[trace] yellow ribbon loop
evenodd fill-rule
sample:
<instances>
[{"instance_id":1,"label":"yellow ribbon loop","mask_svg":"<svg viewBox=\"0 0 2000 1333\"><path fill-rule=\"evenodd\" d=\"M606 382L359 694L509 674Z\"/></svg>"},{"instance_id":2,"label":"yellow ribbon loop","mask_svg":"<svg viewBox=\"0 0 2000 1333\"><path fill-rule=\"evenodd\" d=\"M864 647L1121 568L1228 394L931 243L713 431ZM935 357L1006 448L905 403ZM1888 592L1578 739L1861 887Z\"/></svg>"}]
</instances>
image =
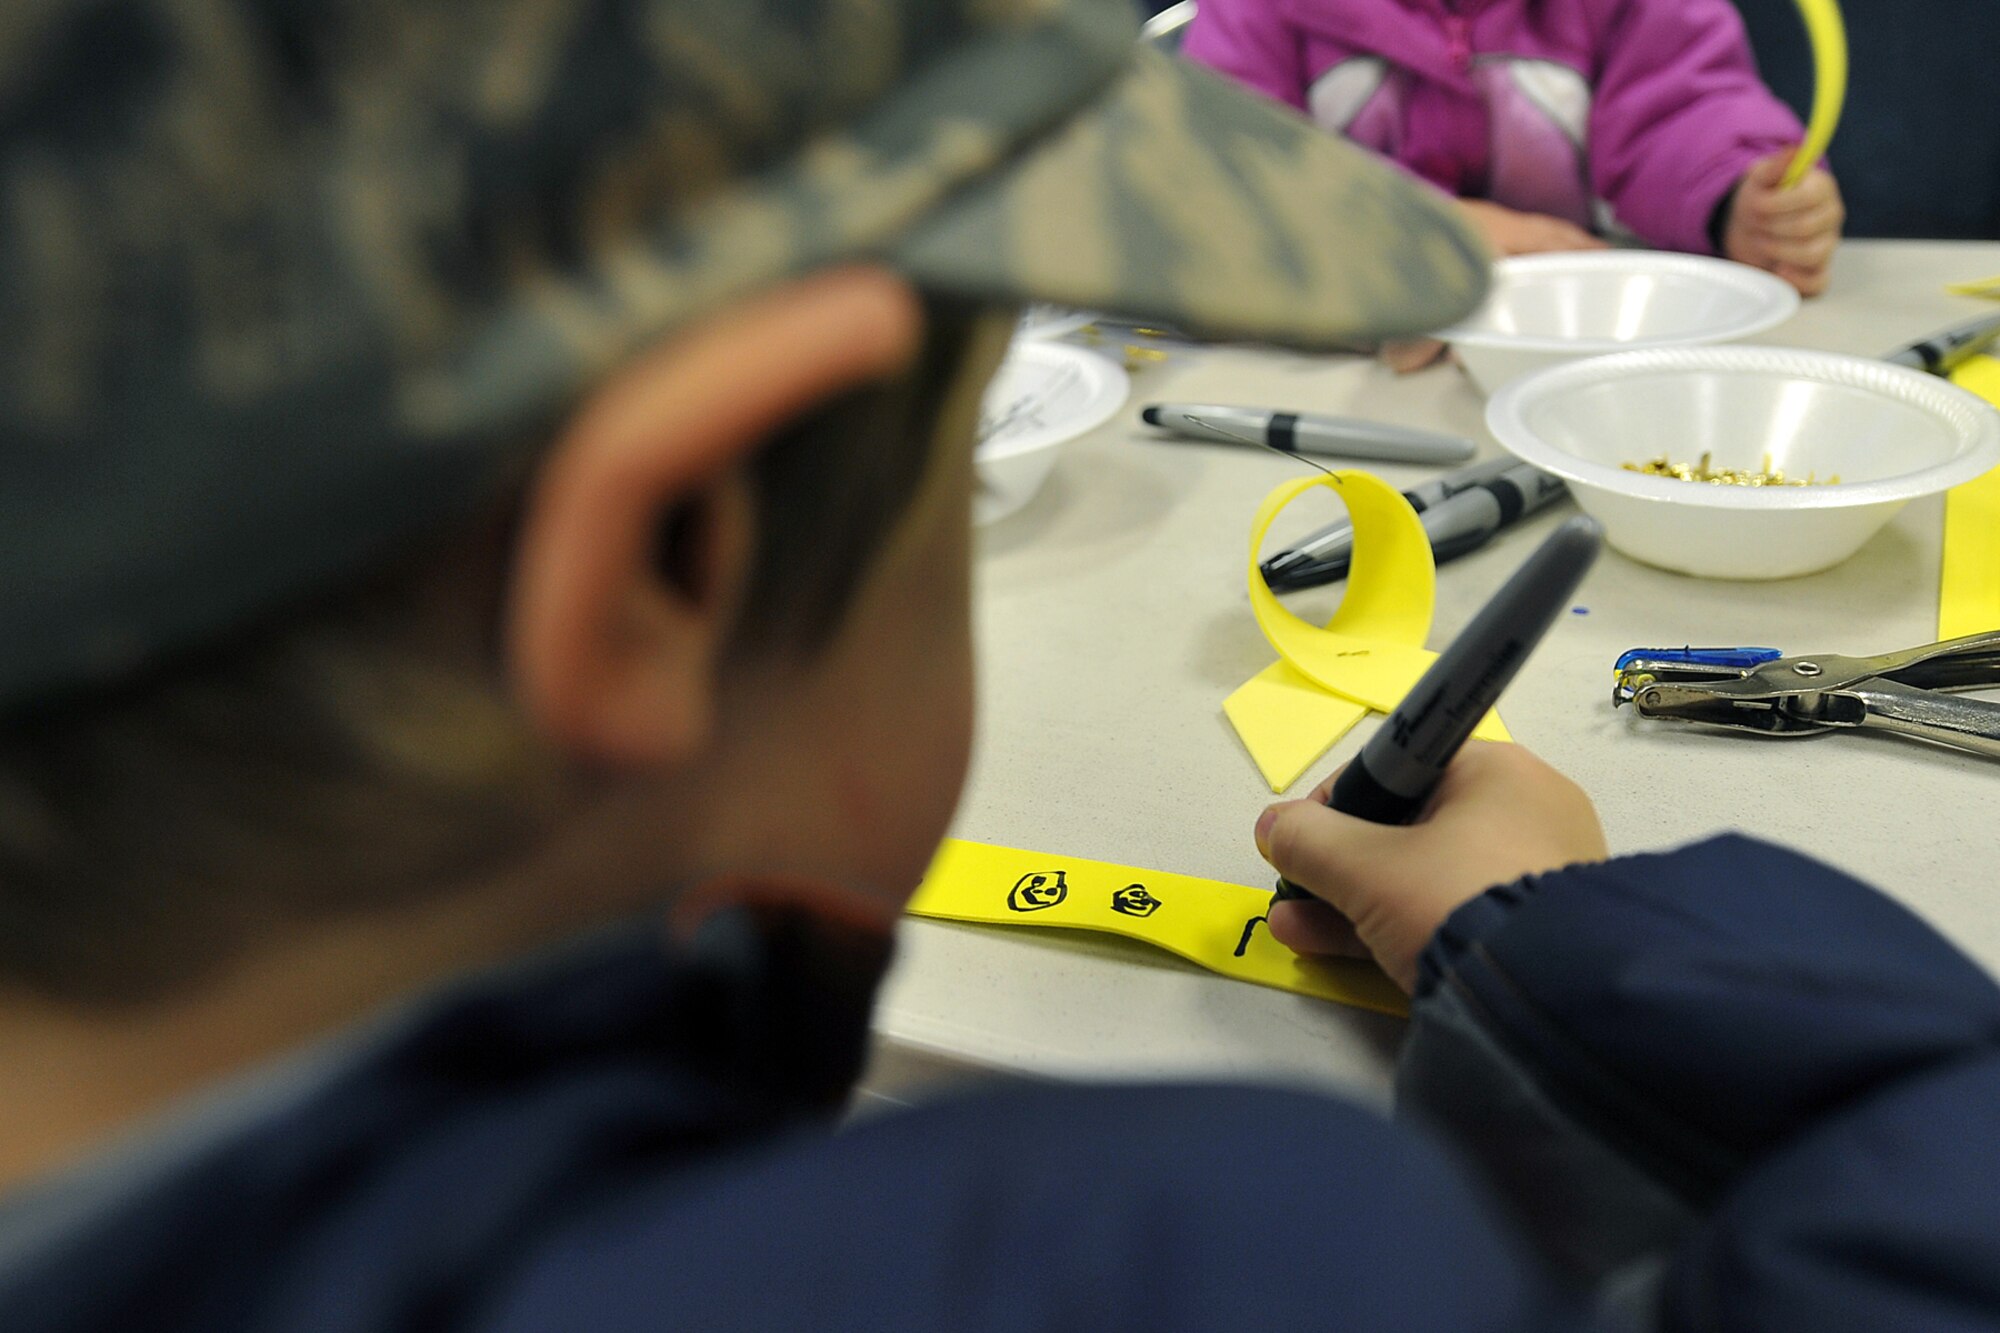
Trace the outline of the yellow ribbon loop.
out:
<instances>
[{"instance_id":1,"label":"yellow ribbon loop","mask_svg":"<svg viewBox=\"0 0 2000 1333\"><path fill-rule=\"evenodd\" d=\"M1429 542L1416 512L1395 489L1367 472L1345 471L1289 481L1272 491L1260 506L1250 533L1248 587L1256 621L1280 659L1227 698L1223 709L1273 792L1283 792L1369 712L1390 713L1436 657L1424 648L1434 611L1435 567ZM1325 627L1313 626L1282 606L1263 579L1257 560L1273 520L1295 499L1320 485L1334 490L1345 504L1354 532L1353 558L1340 607ZM1497 715L1489 714L1475 734L1487 739L1510 740Z\"/></svg>"},{"instance_id":2,"label":"yellow ribbon loop","mask_svg":"<svg viewBox=\"0 0 2000 1333\"><path fill-rule=\"evenodd\" d=\"M944 844L907 910L916 915L967 923L1081 930L1124 936L1167 951L1226 977L1387 1013L1407 1014L1406 997L1376 968L1367 962L1300 958L1270 938L1264 919L1272 898L1270 887L1260 888L952 839Z\"/></svg>"},{"instance_id":3,"label":"yellow ribbon loop","mask_svg":"<svg viewBox=\"0 0 2000 1333\"><path fill-rule=\"evenodd\" d=\"M1796 185L1827 153L1843 111L1849 76L1849 54L1844 20L1836 0L1796 0L1811 43L1815 67L1815 95L1805 137L1782 179L1786 188Z\"/></svg>"},{"instance_id":4,"label":"yellow ribbon loop","mask_svg":"<svg viewBox=\"0 0 2000 1333\"><path fill-rule=\"evenodd\" d=\"M2000 629L2000 468L1954 489L1947 495L1938 638L1943 640ZM2000 359L1977 355L1958 368L1951 377L1955 383L2000 407Z\"/></svg>"}]
</instances>

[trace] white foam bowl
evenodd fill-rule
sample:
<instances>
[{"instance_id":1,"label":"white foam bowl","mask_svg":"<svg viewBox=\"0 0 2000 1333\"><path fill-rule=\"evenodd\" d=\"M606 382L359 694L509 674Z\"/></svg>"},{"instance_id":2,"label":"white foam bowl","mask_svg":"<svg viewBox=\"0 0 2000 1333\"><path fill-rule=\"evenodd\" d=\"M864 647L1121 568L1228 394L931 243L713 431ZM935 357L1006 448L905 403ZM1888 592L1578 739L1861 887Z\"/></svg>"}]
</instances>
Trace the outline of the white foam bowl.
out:
<instances>
[{"instance_id":1,"label":"white foam bowl","mask_svg":"<svg viewBox=\"0 0 2000 1333\"><path fill-rule=\"evenodd\" d=\"M1775 579L1817 572L1848 558L1907 503L1971 480L2000 465L2000 412L1942 379L1870 359L1781 348L1740 346L1629 352L1553 367L1507 385L1488 402L1487 424L1501 445L1522 459L1565 479L1580 506L1603 524L1608 542L1634 559L1679 572L1724 579ZM1695 465L1706 451L1714 468L1760 470L1765 456L1787 476L1840 476L1836 486L1750 487L1697 483L1627 471L1622 465L1660 458Z\"/></svg>"},{"instance_id":2,"label":"white foam bowl","mask_svg":"<svg viewBox=\"0 0 2000 1333\"><path fill-rule=\"evenodd\" d=\"M1129 393L1129 378L1121 367L1096 353L1056 342L1017 338L994 376L984 396L974 460L978 485L974 503L974 522L981 525L997 521L1023 507L1044 484L1057 459L1061 445L1103 424L1123 406Z\"/></svg>"},{"instance_id":3,"label":"white foam bowl","mask_svg":"<svg viewBox=\"0 0 2000 1333\"><path fill-rule=\"evenodd\" d=\"M1496 262L1489 299L1471 317L1436 336L1448 341L1477 388L1489 395L1511 380L1561 362L1627 350L1715 344L1751 338L1789 319L1798 310L1799 295L1788 283L1762 270L1716 258L1638 250L1614 250L1511 257Z\"/></svg>"}]
</instances>

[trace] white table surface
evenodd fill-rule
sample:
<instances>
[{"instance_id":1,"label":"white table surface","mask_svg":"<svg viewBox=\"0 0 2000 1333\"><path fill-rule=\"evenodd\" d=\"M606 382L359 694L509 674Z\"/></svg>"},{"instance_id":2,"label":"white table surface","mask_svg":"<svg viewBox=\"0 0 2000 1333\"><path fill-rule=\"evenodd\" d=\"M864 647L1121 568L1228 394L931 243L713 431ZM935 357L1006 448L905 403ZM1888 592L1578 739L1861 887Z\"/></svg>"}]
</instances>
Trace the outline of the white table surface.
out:
<instances>
[{"instance_id":1,"label":"white table surface","mask_svg":"<svg viewBox=\"0 0 2000 1333\"><path fill-rule=\"evenodd\" d=\"M1248 609L1243 556L1249 520L1262 496L1301 465L1245 448L1152 442L1136 414L1146 401L1215 400L1341 413L1462 432L1497 452L1483 426L1483 400L1454 367L1398 378L1367 359L1200 347L1139 371L1125 411L1065 449L1046 487L1020 512L983 532L977 563L980 702L978 755L953 833L976 840L1259 885L1271 877L1252 845L1251 824L1272 798L1220 711L1223 697L1274 659ZM1595 796L1614 852L1664 848L1733 827L1793 844L1886 888L1990 968L2000 970L2000 764L1915 743L1858 734L1786 743L1640 723L1608 702L1611 663L1638 645L1758 643L1795 651L1877 652L1935 639L1942 501L1913 503L1854 559L1824 574L1776 583L1727 584L1667 574L1608 551L1576 600L1590 612L1560 621L1500 708L1514 735L1575 777ZM910 919L876 1019L876 1059L865 1086L895 1098L970 1077L1233 1078L1337 1088L1382 1103L1401 1021L1217 978L1143 946L1066 932L974 928ZM1991 306L1943 293L1945 283L2000 273L2000 244L1848 242L1839 257L1832 290L1761 341L1873 355ZM1444 644L1563 513L1563 503L1441 569L1431 646ZM1371 721L1315 766L1301 790L1359 747ZM1338 588L1290 600L1303 613L1331 614ZM1294 532L1330 519L1326 509L1286 515ZM1410 485L1435 471L1382 466L1390 481Z\"/></svg>"}]
</instances>

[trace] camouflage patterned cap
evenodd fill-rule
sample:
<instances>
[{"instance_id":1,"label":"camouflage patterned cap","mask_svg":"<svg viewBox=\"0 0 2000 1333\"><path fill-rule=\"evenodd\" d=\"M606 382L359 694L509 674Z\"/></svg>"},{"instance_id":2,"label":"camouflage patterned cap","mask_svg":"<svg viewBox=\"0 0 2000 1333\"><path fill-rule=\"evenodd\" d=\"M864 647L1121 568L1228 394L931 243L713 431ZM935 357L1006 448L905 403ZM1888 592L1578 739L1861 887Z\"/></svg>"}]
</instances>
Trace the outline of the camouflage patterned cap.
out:
<instances>
[{"instance_id":1,"label":"camouflage patterned cap","mask_svg":"<svg viewBox=\"0 0 2000 1333\"><path fill-rule=\"evenodd\" d=\"M474 502L611 367L663 333L762 285L851 257L881 258L941 294L1081 306L1310 348L1448 324L1481 294L1487 261L1445 203L1283 110L1138 46L1126 0L14 0L0 8L0 690L0 709L120 674L350 573Z\"/></svg>"}]
</instances>

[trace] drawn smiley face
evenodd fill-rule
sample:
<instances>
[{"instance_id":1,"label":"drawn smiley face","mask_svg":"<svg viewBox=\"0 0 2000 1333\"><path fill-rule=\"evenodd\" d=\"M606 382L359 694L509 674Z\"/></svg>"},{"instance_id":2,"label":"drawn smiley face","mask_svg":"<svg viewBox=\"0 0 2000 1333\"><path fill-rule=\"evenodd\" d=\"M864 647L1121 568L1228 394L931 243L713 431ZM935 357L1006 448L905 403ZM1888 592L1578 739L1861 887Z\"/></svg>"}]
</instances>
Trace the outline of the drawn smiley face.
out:
<instances>
[{"instance_id":1,"label":"drawn smiley face","mask_svg":"<svg viewBox=\"0 0 2000 1333\"><path fill-rule=\"evenodd\" d=\"M1022 913L1039 911L1054 907L1063 902L1067 896L1066 870L1025 874L1016 884L1009 895L1008 904L1011 910Z\"/></svg>"},{"instance_id":2,"label":"drawn smiley face","mask_svg":"<svg viewBox=\"0 0 2000 1333\"><path fill-rule=\"evenodd\" d=\"M1125 915L1142 918L1150 917L1164 904L1142 884L1133 883L1113 893L1111 906L1114 911Z\"/></svg>"}]
</instances>

